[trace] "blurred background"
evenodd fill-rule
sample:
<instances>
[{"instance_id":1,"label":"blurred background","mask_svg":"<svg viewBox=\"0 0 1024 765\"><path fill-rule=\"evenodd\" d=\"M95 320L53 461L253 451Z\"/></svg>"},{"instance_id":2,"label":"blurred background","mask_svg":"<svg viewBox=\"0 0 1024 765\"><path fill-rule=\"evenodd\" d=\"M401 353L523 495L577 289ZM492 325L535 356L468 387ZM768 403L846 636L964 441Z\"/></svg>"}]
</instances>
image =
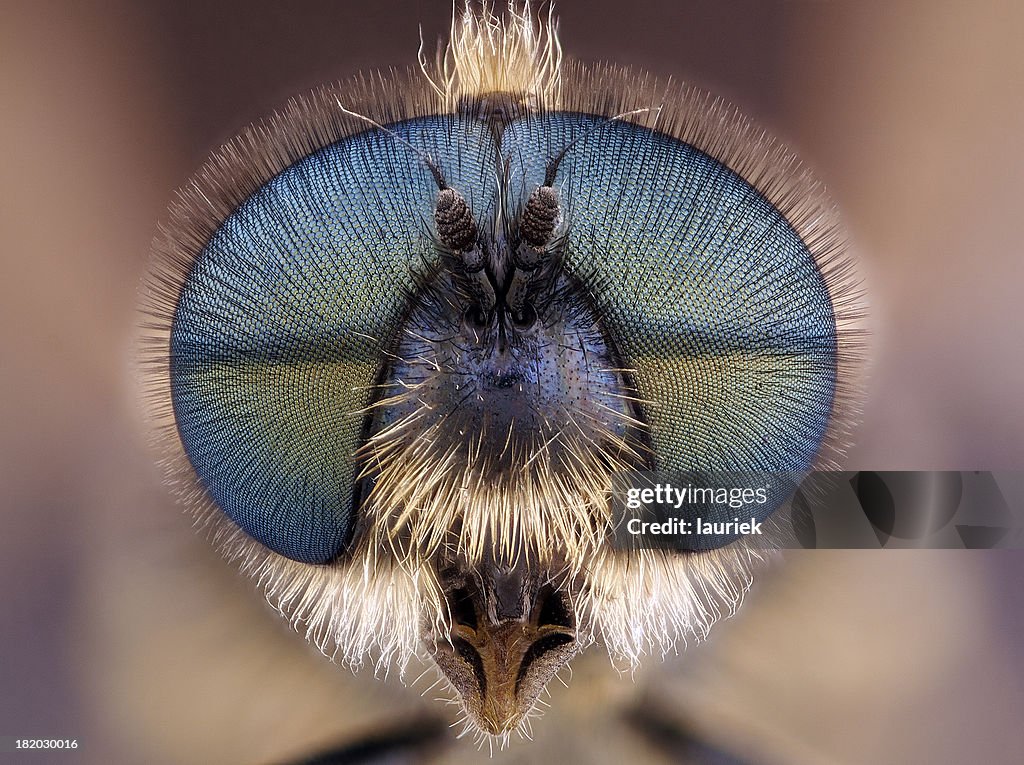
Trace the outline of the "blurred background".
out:
<instances>
[{"instance_id":1,"label":"blurred background","mask_svg":"<svg viewBox=\"0 0 1024 765\"><path fill-rule=\"evenodd\" d=\"M0 736L78 738L76 753L35 753L30 762L287 763L335 748L356 756L473 762L489 756L447 730L456 713L412 689L332 666L271 613L259 594L214 556L170 500L144 447L129 362L138 288L157 223L175 191L217 145L300 91L365 70L413 65L421 22L428 45L447 28L452 6L439 2L220 1L4 2L0 3L0 545ZM862 427L850 456L850 468L1019 470L1024 464L1024 333L1019 306L1024 260L1018 226L1024 187L1024 59L1019 50L1024 7L1014 2L909 0L705 2L564 0L557 5L566 54L587 61L607 59L693 82L728 98L796 149L827 183L843 211L869 278L875 329L872 372ZM551 710L534 724L534 743L516 742L493 761L768 763L1024 763L1024 553L939 551L821 551L794 553L762 578L737 616L718 625L707 643L620 677L597 650L579 660L568 690L555 684Z\"/></svg>"}]
</instances>

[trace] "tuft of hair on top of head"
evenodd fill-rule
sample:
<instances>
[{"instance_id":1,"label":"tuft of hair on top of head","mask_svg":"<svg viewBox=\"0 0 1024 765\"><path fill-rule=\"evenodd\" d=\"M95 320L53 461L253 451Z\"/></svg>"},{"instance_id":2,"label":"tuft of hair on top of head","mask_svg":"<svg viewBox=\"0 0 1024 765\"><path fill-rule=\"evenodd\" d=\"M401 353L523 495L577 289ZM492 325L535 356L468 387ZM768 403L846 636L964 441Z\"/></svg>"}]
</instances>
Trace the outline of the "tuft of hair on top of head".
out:
<instances>
[{"instance_id":1,"label":"tuft of hair on top of head","mask_svg":"<svg viewBox=\"0 0 1024 765\"><path fill-rule=\"evenodd\" d=\"M535 15L530 0L510 0L503 14L499 14L490 0L477 3L465 0L461 14L454 9L448 42L439 44L434 60L430 62L425 54L421 30L418 58L421 71L446 108L453 110L461 103L492 93L512 93L521 95L534 102L552 105L559 103L562 85L562 51L558 36L553 3L548 3L546 15Z\"/></svg>"}]
</instances>

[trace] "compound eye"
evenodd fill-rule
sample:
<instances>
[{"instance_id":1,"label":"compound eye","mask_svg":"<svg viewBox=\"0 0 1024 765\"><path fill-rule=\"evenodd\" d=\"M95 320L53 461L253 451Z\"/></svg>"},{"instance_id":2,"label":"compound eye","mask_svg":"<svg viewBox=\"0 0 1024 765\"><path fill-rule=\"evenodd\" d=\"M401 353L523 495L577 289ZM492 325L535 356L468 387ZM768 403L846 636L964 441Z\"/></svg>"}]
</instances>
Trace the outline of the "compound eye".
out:
<instances>
[{"instance_id":1,"label":"compound eye","mask_svg":"<svg viewBox=\"0 0 1024 765\"><path fill-rule=\"evenodd\" d=\"M374 129L346 138L299 159L255 190L219 223L198 250L191 249L193 233L186 224L173 231L169 247L182 267L154 292L153 304L176 290L169 330L170 392L177 432L199 486L216 508L270 550L297 561L324 564L350 547L358 519L356 452L363 434L366 408L414 282L414 273L438 257L426 227L438 192L434 178L395 136L451 165L448 175L480 209L487 209L494 191L480 180L494 174L486 169L494 154L485 126L448 116L425 117L392 126L393 134Z\"/></svg>"}]
</instances>

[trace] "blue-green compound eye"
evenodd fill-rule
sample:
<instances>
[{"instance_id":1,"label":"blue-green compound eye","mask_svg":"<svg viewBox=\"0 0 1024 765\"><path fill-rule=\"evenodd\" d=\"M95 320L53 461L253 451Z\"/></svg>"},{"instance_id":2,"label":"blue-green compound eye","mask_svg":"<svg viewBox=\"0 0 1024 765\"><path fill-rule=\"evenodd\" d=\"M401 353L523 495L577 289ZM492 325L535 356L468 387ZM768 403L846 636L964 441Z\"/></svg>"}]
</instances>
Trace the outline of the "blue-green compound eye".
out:
<instances>
[{"instance_id":1,"label":"blue-green compound eye","mask_svg":"<svg viewBox=\"0 0 1024 765\"><path fill-rule=\"evenodd\" d=\"M566 148L552 184L561 196L560 265L596 318L603 335L631 373L651 450L649 465L662 470L802 471L814 464L830 424L837 381L836 317L826 280L808 247L782 213L742 177L689 143L636 124L570 112L558 112L505 120L500 131L476 115L423 117L359 133L303 157L268 181L226 218L198 255L181 288L171 327L170 381L177 431L199 482L219 509L265 547L294 560L322 564L346 552L360 519L357 452L367 437L369 406L427 276L443 266L432 219L438 187L423 157L429 156L449 186L464 196L493 251L507 244L505 220L524 208L528 193L542 183L552 158Z\"/></svg>"}]
</instances>

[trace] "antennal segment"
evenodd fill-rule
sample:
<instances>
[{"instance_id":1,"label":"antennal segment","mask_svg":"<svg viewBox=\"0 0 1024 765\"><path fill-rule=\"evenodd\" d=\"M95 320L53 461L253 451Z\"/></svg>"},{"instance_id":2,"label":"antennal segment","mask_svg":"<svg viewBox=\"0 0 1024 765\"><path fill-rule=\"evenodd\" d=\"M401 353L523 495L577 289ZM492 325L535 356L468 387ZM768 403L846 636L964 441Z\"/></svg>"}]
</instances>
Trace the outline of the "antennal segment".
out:
<instances>
[{"instance_id":1,"label":"antennal segment","mask_svg":"<svg viewBox=\"0 0 1024 765\"><path fill-rule=\"evenodd\" d=\"M486 254L479 240L479 231L467 202L457 190L445 187L438 194L434 215L439 240L447 248L457 255L461 264L461 273L465 278L465 283L473 297L478 314L475 318L477 323L484 323L495 307L496 299L495 290L485 270L487 261Z\"/></svg>"}]
</instances>

